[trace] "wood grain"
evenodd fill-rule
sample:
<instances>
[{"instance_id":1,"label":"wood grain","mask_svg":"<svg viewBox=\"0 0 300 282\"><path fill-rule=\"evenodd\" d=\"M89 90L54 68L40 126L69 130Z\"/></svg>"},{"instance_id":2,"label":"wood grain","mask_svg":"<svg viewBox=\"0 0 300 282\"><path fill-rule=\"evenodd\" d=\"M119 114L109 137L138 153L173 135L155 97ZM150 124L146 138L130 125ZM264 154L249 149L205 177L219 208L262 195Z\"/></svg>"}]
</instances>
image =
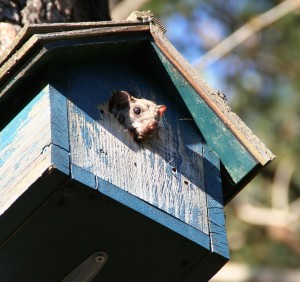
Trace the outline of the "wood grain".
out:
<instances>
[{"instance_id":1,"label":"wood grain","mask_svg":"<svg viewBox=\"0 0 300 282\"><path fill-rule=\"evenodd\" d=\"M275 157L271 151L264 145L232 110L222 98L218 95L216 91L209 87L203 79L202 80L196 70L192 68L176 49L170 43L165 37L159 28L152 24L151 29L151 33L157 46L161 51L170 61L198 93L198 94L205 102L223 122L224 124L249 152L262 166L266 165Z\"/></svg>"},{"instance_id":2,"label":"wood grain","mask_svg":"<svg viewBox=\"0 0 300 282\"><path fill-rule=\"evenodd\" d=\"M229 259L229 252L226 233L226 227L224 205L223 201L222 184L220 169L220 161L217 155L208 147L208 146L204 146L204 157L205 161L204 168L205 182L207 189L207 204L209 224L210 235L211 241L211 250L212 252L220 255L225 258Z\"/></svg>"},{"instance_id":3,"label":"wood grain","mask_svg":"<svg viewBox=\"0 0 300 282\"><path fill-rule=\"evenodd\" d=\"M159 50L154 44L154 47L162 63L180 94L190 111L192 116L208 144L217 154L228 171L235 184L237 184L256 167L258 163L243 145L235 137L229 129L223 122L198 94L195 90L182 75Z\"/></svg>"},{"instance_id":4,"label":"wood grain","mask_svg":"<svg viewBox=\"0 0 300 282\"><path fill-rule=\"evenodd\" d=\"M203 178L203 161L202 156L190 153L180 138L180 131L177 131L176 135L172 132L162 128L157 138L150 143L142 146L134 142L133 138L107 110L106 104L101 106L103 114L99 115L99 121L94 121L72 103L69 106L71 153L72 163L84 169L114 185L174 216L205 233L208 233L206 210L205 188ZM166 120L163 128L170 127ZM179 163L178 159L182 160L181 166L173 165Z\"/></svg>"},{"instance_id":5,"label":"wood grain","mask_svg":"<svg viewBox=\"0 0 300 282\"><path fill-rule=\"evenodd\" d=\"M66 102L64 110L63 97L56 95L58 93L48 85L44 90L40 93L27 105L23 111L19 113L9 125L1 131L0 136L0 215L23 194L43 173L52 167L55 167L68 174L69 168L68 137L67 141L63 141L67 133L66 128L67 120L63 118L66 113Z\"/></svg>"},{"instance_id":6,"label":"wood grain","mask_svg":"<svg viewBox=\"0 0 300 282\"><path fill-rule=\"evenodd\" d=\"M45 93L41 93L13 120L11 124L4 129L0 134L0 215L43 173L46 167L51 165L50 159L51 153L50 106L49 97Z\"/></svg>"},{"instance_id":7,"label":"wood grain","mask_svg":"<svg viewBox=\"0 0 300 282\"><path fill-rule=\"evenodd\" d=\"M201 132L209 144L220 157L228 175L228 179L233 179L233 183L226 193L227 200L232 197L241 189L266 165L275 157L268 149L235 114L228 106L224 100L202 80L196 72L181 56L164 36L162 32L155 22L123 21L119 22L109 22L99 24L95 23L69 24L40 25L28 26L21 33L13 50L0 70L3 86L0 96L10 92L12 86L16 81L20 83L29 70L44 58L45 53L49 53L47 48L52 51L56 48L65 47L77 44L83 48L87 48L83 41L81 45L79 40L98 39L104 40L110 36L122 36L129 37L133 34L147 36L150 31L154 41L153 46L172 79L177 82L179 92L194 118ZM24 62L32 52L36 52L36 56L24 67ZM15 71L14 82L10 78ZM43 45L48 47L39 49ZM127 39L122 37L121 42ZM182 81L178 82L180 75ZM35 35L31 35L35 32L39 32ZM205 108L205 114L201 111ZM147 40L151 41L150 36Z\"/></svg>"}]
</instances>

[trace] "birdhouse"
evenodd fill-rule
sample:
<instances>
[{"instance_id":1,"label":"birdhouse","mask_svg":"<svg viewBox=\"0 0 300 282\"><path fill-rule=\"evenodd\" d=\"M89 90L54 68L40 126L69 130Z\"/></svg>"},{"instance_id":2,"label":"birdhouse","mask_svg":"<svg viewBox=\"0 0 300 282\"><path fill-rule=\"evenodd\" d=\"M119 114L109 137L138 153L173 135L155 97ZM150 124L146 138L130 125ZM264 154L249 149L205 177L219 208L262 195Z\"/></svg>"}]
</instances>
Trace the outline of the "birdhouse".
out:
<instances>
[{"instance_id":1,"label":"birdhouse","mask_svg":"<svg viewBox=\"0 0 300 282\"><path fill-rule=\"evenodd\" d=\"M149 13L136 12L126 21L33 25L25 26L18 35L13 46L2 58L0 73L0 240L0 281L208 281L229 259L225 227L224 206L273 158L272 154L231 110L219 92L211 89L165 38L163 26ZM145 132L136 128L136 124L145 115L153 119ZM132 112L120 113L127 108L131 111L130 103L135 103ZM154 113L146 112L153 107Z\"/></svg>"}]
</instances>

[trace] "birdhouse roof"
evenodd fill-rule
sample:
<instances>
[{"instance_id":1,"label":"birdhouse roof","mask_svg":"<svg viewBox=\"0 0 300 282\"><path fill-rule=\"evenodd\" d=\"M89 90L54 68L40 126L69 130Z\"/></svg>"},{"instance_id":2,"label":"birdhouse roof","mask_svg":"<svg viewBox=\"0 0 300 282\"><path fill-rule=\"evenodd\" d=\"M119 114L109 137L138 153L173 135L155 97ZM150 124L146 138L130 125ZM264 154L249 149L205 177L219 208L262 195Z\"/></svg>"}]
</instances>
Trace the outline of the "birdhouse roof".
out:
<instances>
[{"instance_id":1,"label":"birdhouse roof","mask_svg":"<svg viewBox=\"0 0 300 282\"><path fill-rule=\"evenodd\" d=\"M158 65L172 81L176 90L174 94L179 96L190 112L206 142L218 156L222 164L223 191L225 203L229 202L253 177L275 157L271 152L232 110L219 92L209 87L192 66L187 62L164 36L165 30L162 24L150 13L134 12L126 21L91 22L58 24L38 24L25 26L17 36L13 45L0 59L0 112L6 113L6 118L1 121L0 128L4 126L13 115L13 109L7 109L7 101L13 101L14 91L10 91L16 84L21 83L25 74L31 75L32 71L38 72L38 67L53 59L62 60L65 55L61 53L60 57L53 51L66 46L74 46L78 49L92 44L95 40L104 42L109 37L114 39L115 51L119 48L126 49L134 48L130 41L133 36L139 36L151 46L152 55L157 58L154 65ZM93 51L101 56L105 56L105 54ZM79 52L72 48L73 52ZM108 50L103 47L102 51Z\"/></svg>"}]
</instances>

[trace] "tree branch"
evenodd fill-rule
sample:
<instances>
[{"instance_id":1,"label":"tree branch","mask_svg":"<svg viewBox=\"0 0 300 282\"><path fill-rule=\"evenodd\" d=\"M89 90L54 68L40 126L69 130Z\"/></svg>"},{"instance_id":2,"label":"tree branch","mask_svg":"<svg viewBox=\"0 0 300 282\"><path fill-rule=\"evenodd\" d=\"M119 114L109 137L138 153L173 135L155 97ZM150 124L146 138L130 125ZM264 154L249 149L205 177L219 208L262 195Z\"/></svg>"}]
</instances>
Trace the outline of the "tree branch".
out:
<instances>
[{"instance_id":1,"label":"tree branch","mask_svg":"<svg viewBox=\"0 0 300 282\"><path fill-rule=\"evenodd\" d=\"M282 159L277 166L274 178L271 189L272 208L277 209L285 210L288 211L289 209L289 189L292 176L294 170L294 166L291 160L289 159Z\"/></svg>"},{"instance_id":2,"label":"tree branch","mask_svg":"<svg viewBox=\"0 0 300 282\"><path fill-rule=\"evenodd\" d=\"M211 64L223 57L230 52L239 45L259 31L273 23L289 13L300 7L300 0L286 0L266 12L255 17L248 22L222 41L193 63L193 66L200 71L206 68Z\"/></svg>"}]
</instances>

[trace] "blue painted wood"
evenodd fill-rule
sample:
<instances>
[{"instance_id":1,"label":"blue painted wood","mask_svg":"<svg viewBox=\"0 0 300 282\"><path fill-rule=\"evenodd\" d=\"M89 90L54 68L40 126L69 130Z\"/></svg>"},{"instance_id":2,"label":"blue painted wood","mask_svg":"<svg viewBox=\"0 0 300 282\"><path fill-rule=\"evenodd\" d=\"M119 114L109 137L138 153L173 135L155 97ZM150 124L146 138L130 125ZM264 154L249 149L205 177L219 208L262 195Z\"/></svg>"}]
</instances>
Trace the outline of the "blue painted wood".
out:
<instances>
[{"instance_id":1,"label":"blue painted wood","mask_svg":"<svg viewBox=\"0 0 300 282\"><path fill-rule=\"evenodd\" d=\"M51 50L44 58L44 63L50 63L54 60L66 63L49 69L51 85L44 95L51 110L47 123L51 137L41 149L41 155L50 155L50 165L43 178L51 174L52 164L74 180L54 186L60 188L54 196L55 200L45 203L45 212L40 218L41 222L54 208L58 215L64 215L57 206L63 205L71 221L61 218L59 226L64 230L79 230L72 211L76 210L81 224L85 223L86 216L92 216L90 228L99 236L103 236L113 249L116 245L109 236L113 234L114 241L123 243L134 242L133 238L140 239L135 229L134 221L130 223L134 231L126 235L125 242L120 237L126 223L122 223L123 229L118 227L120 215L114 217L114 225L109 221L113 208L108 214L104 202L110 200L117 206L127 207L123 215L128 223L134 214L139 216L138 224L149 222L154 223L155 234L164 233L164 238L173 237L185 238L193 244L192 252L200 251L199 255L195 253L189 256L193 261L193 266L188 265L189 274L181 279L189 281L199 276L201 281L205 281L215 273L228 259L228 251L226 239L224 212L222 205L222 197L219 161L215 154L208 149L198 128L193 119L196 115L199 122L215 117L206 108L204 103L195 98L197 94L180 78L170 84L171 78L166 79L161 70L155 75L145 67L144 63L127 51L118 53L116 59L112 51L108 52L109 56L103 55L97 57L98 50L106 51L113 45L111 41L104 49L100 48L106 40L94 38L84 48L84 53L79 47L82 41L61 41L47 46ZM167 104L168 109L157 138L144 145L138 145L117 121L106 112L102 113L97 106L106 104L113 90L125 90L163 104ZM97 198L94 194L97 187L101 200L93 204L88 200L81 208L81 213L75 209L86 199ZM204 109L203 120L197 115L193 103L200 103L200 109ZM220 134L220 121L212 120L208 127L213 123ZM177 94L178 89L189 108L194 110L189 113L188 109ZM139 243L134 250L138 255L143 249ZM152 233L151 229L145 242L147 246ZM176 254L171 243L167 249ZM81 230L81 237L91 233ZM86 245L80 247L81 256ZM55 240L61 244L60 237L56 236ZM92 243L103 243L95 238ZM188 99L183 95L191 95L192 99ZM123 248L130 251L132 245ZM68 251L76 249L69 245ZM34 146L34 150L38 150L40 146ZM126 42L121 48L127 48ZM81 191L77 195L76 187ZM197 269L197 276L192 269ZM75 57L80 54L81 60ZM179 73L168 71L174 75ZM38 226L39 219L34 223ZM21 238L19 244L24 243ZM68 244L68 239L63 242ZM233 137L225 134L229 138Z\"/></svg>"},{"instance_id":2,"label":"blue painted wood","mask_svg":"<svg viewBox=\"0 0 300 282\"><path fill-rule=\"evenodd\" d=\"M37 210L44 201L46 201L57 188L59 184L65 182L69 171L68 135L66 103L66 99L48 85L1 131L0 137L0 240L2 247L16 230L20 229L32 214L33 212ZM55 179L55 183L49 180L45 181L43 175L51 176Z\"/></svg>"},{"instance_id":3,"label":"blue painted wood","mask_svg":"<svg viewBox=\"0 0 300 282\"><path fill-rule=\"evenodd\" d=\"M205 259L200 260L197 270L202 269L195 274L193 271L185 277L199 277L199 281L206 281L220 268L225 264L229 257L226 237L224 211L222 205L222 185L220 177L219 159L215 153L205 145L199 142L203 140L189 113L183 107L173 106L177 103L170 99L164 99L162 92L168 97L168 90L153 86L152 82L147 80L129 67L127 63L121 64L116 62L109 65L102 62L101 68L90 63L72 67L68 75L70 86L69 96L71 101L69 111L71 139L71 157L77 172L73 174L74 178L94 187L94 174L98 176L97 181L98 190L102 193L178 233L196 243L207 248L209 252ZM201 205L207 209L207 204L212 209L208 212L209 234L195 230L191 221L186 224L183 218L176 218L169 210L157 209L154 202L159 200L160 195L156 194L152 203L141 199L127 190L116 186L109 180L105 180L98 175L112 175L109 171L105 170L105 166L111 168L115 164L108 158L114 150L120 151L120 147L114 147L114 139L107 143L111 148L106 147L99 140L104 140L103 135L111 134L125 144L129 150L138 151L144 149L132 142L131 137L126 136L126 132L120 135L123 127L118 123L110 125L103 123L105 116L101 115L94 105L102 104L109 99L111 91L114 89L114 85L121 85L119 89L124 89L123 80L114 80L117 75L124 77L124 81L132 81L129 87L131 92L138 93L149 99L155 99L162 103L167 104L168 108L165 119L170 123L164 121L163 126L167 131L180 132L180 136L185 144L185 149L189 157L185 159L178 155L178 142L175 150L169 151L162 145L153 151L168 160L172 160L170 169L164 173L172 173L172 167L180 168L183 163L188 162L189 166L180 170L186 177L189 167L198 168L198 173L189 176L189 180L197 183L197 178L203 173L205 185L200 185L205 192L209 194ZM130 157L126 153L120 154L120 158L128 158L126 166L132 162L141 161ZM203 163L205 171L201 172L201 166L194 161L196 155L200 156ZM171 140L164 141L164 134L159 142L168 144ZM76 144L81 135L83 141ZM99 167L99 158L104 165ZM137 177L136 173L132 173L133 177ZM105 130L99 128L99 123ZM126 179L126 174L120 176ZM175 210L177 204L173 202Z\"/></svg>"},{"instance_id":4,"label":"blue painted wood","mask_svg":"<svg viewBox=\"0 0 300 282\"><path fill-rule=\"evenodd\" d=\"M207 255L208 250L158 223L150 219L121 203L74 180L62 182L58 171L52 174L46 174L34 184L36 192L55 190L30 216L20 228L1 245L0 260L0 272L6 275L1 275L1 282L14 281L22 281L25 277L32 281L60 281L88 256L98 250L107 252L110 262L93 281L142 281L148 282L157 281L177 281L187 272L193 269L196 264ZM20 201L15 206L14 211L20 211ZM192 281L200 281L195 276ZM30 197L25 200L30 203ZM149 207L150 211L154 207Z\"/></svg>"},{"instance_id":5,"label":"blue painted wood","mask_svg":"<svg viewBox=\"0 0 300 282\"><path fill-rule=\"evenodd\" d=\"M242 181L244 177L259 164L244 147L237 140L226 126L216 115L210 107L204 102L193 88L183 77L162 53L157 46L153 43L153 47L160 59L165 69L176 87L179 94L188 108L197 125L204 136L206 141L213 150L217 153L225 167L228 171L235 184L237 184Z\"/></svg>"},{"instance_id":6,"label":"blue painted wood","mask_svg":"<svg viewBox=\"0 0 300 282\"><path fill-rule=\"evenodd\" d=\"M51 84L48 87L48 94L50 98L51 116L51 129L52 137L51 135L52 143L69 152L70 148L69 143L68 124L67 109L67 98L55 88Z\"/></svg>"},{"instance_id":7,"label":"blue painted wood","mask_svg":"<svg viewBox=\"0 0 300 282\"><path fill-rule=\"evenodd\" d=\"M50 98L51 118L51 133L52 155L52 159L53 165L64 173L69 174L70 168L70 158L69 153L70 149L69 144L69 131L68 127L67 104L67 98L61 93L52 86L50 84L48 87L48 94Z\"/></svg>"},{"instance_id":8,"label":"blue painted wood","mask_svg":"<svg viewBox=\"0 0 300 282\"><path fill-rule=\"evenodd\" d=\"M28 125L31 120L29 116L30 112L33 110L37 103L39 103L43 96L44 96L45 92L43 91L32 100L23 111L18 114L13 120L10 125L4 128L0 133L0 152L1 150L0 166L2 166L6 161L10 159L14 151L14 147L8 150L9 146L17 137L21 129L21 127L26 127L24 126Z\"/></svg>"},{"instance_id":9,"label":"blue painted wood","mask_svg":"<svg viewBox=\"0 0 300 282\"><path fill-rule=\"evenodd\" d=\"M75 180L80 182L91 188L96 189L97 189L97 179L95 175L82 168L77 166L73 164L71 164L71 175L72 179L76 179Z\"/></svg>"},{"instance_id":10,"label":"blue painted wood","mask_svg":"<svg viewBox=\"0 0 300 282\"><path fill-rule=\"evenodd\" d=\"M225 258L229 259L229 251L227 242L226 229L225 215L223 203L222 186L221 176L220 171L220 161L216 154L208 146L204 146L204 150L205 166L204 164L205 181L207 189L207 207L208 211L209 225L211 241L211 248L212 252L220 255Z\"/></svg>"},{"instance_id":11,"label":"blue painted wood","mask_svg":"<svg viewBox=\"0 0 300 282\"><path fill-rule=\"evenodd\" d=\"M222 188L222 183L220 173L220 161L216 154L206 144L203 148L203 154L205 162L204 167L205 179L207 195L207 207L209 223L210 249L210 253L198 263L198 267L196 267L190 272L183 277L182 281L191 281L194 277L198 277L199 281L209 281L213 275L214 269L221 269L229 259L229 250L227 242L225 220L225 214L223 205Z\"/></svg>"},{"instance_id":12,"label":"blue painted wood","mask_svg":"<svg viewBox=\"0 0 300 282\"><path fill-rule=\"evenodd\" d=\"M24 193L30 184L31 184L47 170L56 168L69 175L69 155L67 109L66 98L50 86L47 86L12 120L10 124L1 131L0 136L0 214L4 212L12 203Z\"/></svg>"},{"instance_id":13,"label":"blue painted wood","mask_svg":"<svg viewBox=\"0 0 300 282\"><path fill-rule=\"evenodd\" d=\"M168 100L166 96L167 89L157 82L155 78L147 76L139 69L134 68L130 62L123 61L102 61L87 62L68 66L66 70L69 83L68 94L70 100L69 107L71 154L72 163L113 184L160 209L193 226L206 234L208 233L207 224L205 187L203 182L202 163L202 137L188 112L185 108L179 109L174 102ZM122 89L130 92L137 96L141 96L155 101L159 104L167 104L168 109L163 119L162 126L157 138L153 138L148 144L142 145L135 143L131 136L119 122L107 112L107 102L115 89ZM101 113L98 105L103 108Z\"/></svg>"},{"instance_id":14,"label":"blue painted wood","mask_svg":"<svg viewBox=\"0 0 300 282\"><path fill-rule=\"evenodd\" d=\"M209 250L210 248L210 238L205 234L201 232L189 225L164 212L164 211L154 208L150 204L135 197L129 193L100 178L96 178L98 179L97 185L97 189L102 193L112 198L136 211L168 228L192 241Z\"/></svg>"}]
</instances>

